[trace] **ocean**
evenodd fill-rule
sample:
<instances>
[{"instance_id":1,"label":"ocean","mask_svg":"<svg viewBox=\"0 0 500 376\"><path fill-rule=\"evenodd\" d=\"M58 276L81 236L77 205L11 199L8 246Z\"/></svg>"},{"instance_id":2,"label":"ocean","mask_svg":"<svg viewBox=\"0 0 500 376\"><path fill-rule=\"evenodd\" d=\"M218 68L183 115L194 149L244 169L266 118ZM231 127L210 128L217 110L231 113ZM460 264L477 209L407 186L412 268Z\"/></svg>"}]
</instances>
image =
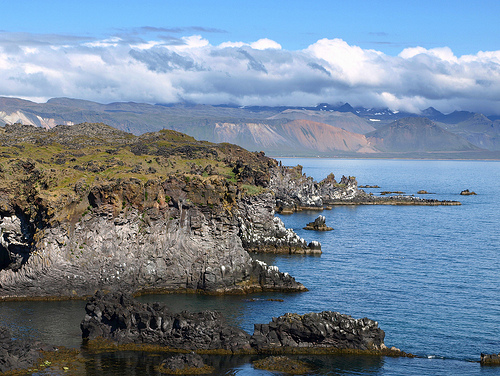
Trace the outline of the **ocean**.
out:
<instances>
[{"instance_id":1,"label":"ocean","mask_svg":"<svg viewBox=\"0 0 500 376\"><path fill-rule=\"evenodd\" d=\"M303 313L326 310L337 311L358 318L367 317L377 321L386 334L385 343L418 356L412 359L362 356L322 356L303 358L313 365L313 375L500 375L500 367L487 367L479 365L480 353L500 353L500 161L363 160L299 158L281 158L284 165L302 165L305 173L319 181L333 171L338 181L342 175L356 176L359 185L377 185L381 188L366 188L367 192L398 191L416 195L420 189L431 193L421 197L462 201L462 206L395 206L391 205L337 206L321 212L307 211L280 216L286 225L308 241L321 241L323 254L319 256L281 255L253 255L293 275L310 290L304 293L270 293L245 296L155 295L139 297L143 301L163 301L176 310L216 309L222 311L231 322L252 333L254 323L268 323L272 317L289 312ZM77 347L81 344L79 324L84 315L84 301L66 301L62 302L4 302L0 304L0 324L10 326L18 335L40 339L49 343ZM157 375L154 367L162 357L129 352L117 354L104 354L88 361L82 369L69 371L64 374L87 375ZM251 362L256 357L221 357L211 361L217 363L217 375L271 375L271 372L253 369ZM301 229L320 214L326 216L326 224L335 229L329 232L314 232ZM459 196L464 188L477 192L475 196ZM268 301L268 297L284 301Z\"/></svg>"}]
</instances>

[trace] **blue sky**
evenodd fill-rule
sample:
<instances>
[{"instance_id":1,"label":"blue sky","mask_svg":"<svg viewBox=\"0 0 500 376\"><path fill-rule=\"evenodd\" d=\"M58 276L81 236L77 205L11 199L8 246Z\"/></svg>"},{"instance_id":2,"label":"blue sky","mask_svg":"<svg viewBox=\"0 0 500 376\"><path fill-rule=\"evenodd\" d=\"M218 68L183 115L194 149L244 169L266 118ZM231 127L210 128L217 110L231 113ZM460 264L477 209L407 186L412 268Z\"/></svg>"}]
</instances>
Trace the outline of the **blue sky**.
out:
<instances>
[{"instance_id":1,"label":"blue sky","mask_svg":"<svg viewBox=\"0 0 500 376\"><path fill-rule=\"evenodd\" d=\"M355 105L378 106L418 111L431 105L443 111L462 109L496 113L500 99L500 21L500 1L359 1L193 1L42 1L25 0L21 1L1 1L2 21L0 28L0 95L43 101L51 97L66 96L105 102L114 101L174 102L184 100L207 103L312 105L318 102L349 102Z\"/></svg>"},{"instance_id":2,"label":"blue sky","mask_svg":"<svg viewBox=\"0 0 500 376\"><path fill-rule=\"evenodd\" d=\"M311 2L293 0L241 1L230 0L200 1L187 0L169 1L147 0L139 1L89 1L55 0L45 1L35 0L7 1L2 2L2 23L0 28L8 32L25 32L47 34L65 34L79 36L101 37L130 32L146 26L173 30L161 33L176 36L193 33L201 34L215 44L230 41L252 42L262 38L269 38L281 44L285 49L294 50L302 49L322 38L339 38L363 48L373 48L388 54L397 55L404 47L450 47L457 56L498 49L500 2L493 0L463 1L422 0L418 1L391 0L373 1L366 0L334 1L319 0Z\"/></svg>"}]
</instances>

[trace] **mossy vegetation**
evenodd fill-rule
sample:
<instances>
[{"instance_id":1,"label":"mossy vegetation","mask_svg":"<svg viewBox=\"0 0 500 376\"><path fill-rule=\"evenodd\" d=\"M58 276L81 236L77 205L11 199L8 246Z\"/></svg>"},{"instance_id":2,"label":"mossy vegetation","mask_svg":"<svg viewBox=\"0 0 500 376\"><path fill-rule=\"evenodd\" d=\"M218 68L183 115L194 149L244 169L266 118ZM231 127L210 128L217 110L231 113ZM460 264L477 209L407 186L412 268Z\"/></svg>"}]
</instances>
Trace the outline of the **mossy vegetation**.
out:
<instances>
[{"instance_id":1,"label":"mossy vegetation","mask_svg":"<svg viewBox=\"0 0 500 376\"><path fill-rule=\"evenodd\" d=\"M255 368L276 372L295 375L300 375L305 374L312 371L311 367L306 363L302 361L292 359L288 357L284 356L271 356L266 358L258 360L252 363Z\"/></svg>"},{"instance_id":2,"label":"mossy vegetation","mask_svg":"<svg viewBox=\"0 0 500 376\"><path fill-rule=\"evenodd\" d=\"M172 177L198 189L214 187L234 186L231 192L240 192L252 195L260 193L269 175L269 170L276 162L260 153L251 153L235 145L227 144L215 144L203 141L196 141L193 137L171 130L164 130L137 136L117 130L103 124L84 123L72 126L59 126L49 130L17 124L0 127L0 191L4 198L0 203L0 211L13 211L13 203L24 211L44 207L46 216L62 215L78 220L90 212L88 196L94 187L108 185L112 182L134 181L145 187L151 182L162 182ZM172 202L171 197L157 197L145 189L141 199L145 202L155 200L160 204ZM193 194L188 198L198 205L213 205L218 203L205 196ZM118 210L125 210L137 202L120 200ZM62 207L67 212L61 213Z\"/></svg>"}]
</instances>

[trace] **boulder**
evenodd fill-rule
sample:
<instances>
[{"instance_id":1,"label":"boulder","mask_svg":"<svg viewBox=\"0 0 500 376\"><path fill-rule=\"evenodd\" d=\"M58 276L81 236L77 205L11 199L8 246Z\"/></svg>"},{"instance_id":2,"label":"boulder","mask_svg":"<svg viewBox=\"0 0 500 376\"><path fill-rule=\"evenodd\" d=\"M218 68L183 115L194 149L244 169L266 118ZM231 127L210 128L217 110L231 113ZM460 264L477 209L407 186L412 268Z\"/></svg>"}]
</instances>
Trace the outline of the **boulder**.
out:
<instances>
[{"instance_id":1,"label":"boulder","mask_svg":"<svg viewBox=\"0 0 500 376\"><path fill-rule=\"evenodd\" d=\"M308 223L304 228L305 230L324 231L329 231L333 230L333 228L326 225L326 220L325 216L319 215L315 220L315 221Z\"/></svg>"}]
</instances>

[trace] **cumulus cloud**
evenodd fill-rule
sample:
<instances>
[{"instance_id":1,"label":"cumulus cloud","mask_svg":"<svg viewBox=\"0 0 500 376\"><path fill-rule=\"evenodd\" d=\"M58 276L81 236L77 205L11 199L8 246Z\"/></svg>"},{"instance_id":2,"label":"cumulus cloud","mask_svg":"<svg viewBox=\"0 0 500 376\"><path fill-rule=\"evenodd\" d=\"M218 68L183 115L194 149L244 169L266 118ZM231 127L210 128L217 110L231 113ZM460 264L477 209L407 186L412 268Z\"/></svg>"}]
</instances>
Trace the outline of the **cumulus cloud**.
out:
<instances>
[{"instance_id":1,"label":"cumulus cloud","mask_svg":"<svg viewBox=\"0 0 500 376\"><path fill-rule=\"evenodd\" d=\"M251 42L226 42L215 46L199 35L179 36L173 37L167 34L174 32L181 33L183 29L150 28L145 31L166 34L153 39L117 35L99 39L70 36L0 32L0 95L36 99L66 96L103 102L128 101L163 103L186 101L217 104L230 102L245 105L314 105L318 103L346 101L355 106L386 107L396 110L418 111L432 105L444 112L462 109L500 114L500 51L480 52L474 55L455 56L449 47L426 49L421 47L405 48L398 56L390 56L376 50L366 50L339 39L322 39L300 51L284 50L278 42L266 38Z\"/></svg>"}]
</instances>

